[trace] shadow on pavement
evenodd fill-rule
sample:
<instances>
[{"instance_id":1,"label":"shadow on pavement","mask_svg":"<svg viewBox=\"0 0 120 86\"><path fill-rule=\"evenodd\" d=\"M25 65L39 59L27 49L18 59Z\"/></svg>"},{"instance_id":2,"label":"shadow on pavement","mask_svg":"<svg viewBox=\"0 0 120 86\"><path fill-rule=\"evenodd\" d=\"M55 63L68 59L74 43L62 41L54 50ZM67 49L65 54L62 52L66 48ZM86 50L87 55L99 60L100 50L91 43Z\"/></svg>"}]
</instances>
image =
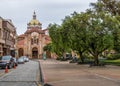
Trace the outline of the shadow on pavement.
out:
<instances>
[{"instance_id":1,"label":"shadow on pavement","mask_svg":"<svg viewBox=\"0 0 120 86\"><path fill-rule=\"evenodd\" d=\"M44 86L54 86L49 84L45 83L47 84L44 84Z\"/></svg>"}]
</instances>

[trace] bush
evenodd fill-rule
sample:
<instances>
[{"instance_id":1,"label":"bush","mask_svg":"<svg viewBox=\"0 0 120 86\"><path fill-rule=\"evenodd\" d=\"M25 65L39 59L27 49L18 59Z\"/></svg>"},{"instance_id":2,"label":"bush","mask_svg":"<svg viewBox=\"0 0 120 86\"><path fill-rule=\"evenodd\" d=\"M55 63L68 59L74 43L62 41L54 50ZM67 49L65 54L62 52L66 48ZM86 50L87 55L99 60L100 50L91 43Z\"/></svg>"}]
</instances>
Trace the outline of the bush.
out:
<instances>
[{"instance_id":1,"label":"bush","mask_svg":"<svg viewBox=\"0 0 120 86\"><path fill-rule=\"evenodd\" d=\"M65 61L67 61L67 59L63 57L59 57L57 58L56 59L56 60Z\"/></svg>"},{"instance_id":2,"label":"bush","mask_svg":"<svg viewBox=\"0 0 120 86\"><path fill-rule=\"evenodd\" d=\"M94 59L94 57L89 55L83 55L84 59L90 59L88 60Z\"/></svg>"},{"instance_id":3,"label":"bush","mask_svg":"<svg viewBox=\"0 0 120 86\"><path fill-rule=\"evenodd\" d=\"M57 57L56 60L61 60L62 58L61 57Z\"/></svg>"},{"instance_id":4,"label":"bush","mask_svg":"<svg viewBox=\"0 0 120 86\"><path fill-rule=\"evenodd\" d=\"M112 54L112 55L106 58L109 60L113 60L120 59L120 53L116 54Z\"/></svg>"}]
</instances>

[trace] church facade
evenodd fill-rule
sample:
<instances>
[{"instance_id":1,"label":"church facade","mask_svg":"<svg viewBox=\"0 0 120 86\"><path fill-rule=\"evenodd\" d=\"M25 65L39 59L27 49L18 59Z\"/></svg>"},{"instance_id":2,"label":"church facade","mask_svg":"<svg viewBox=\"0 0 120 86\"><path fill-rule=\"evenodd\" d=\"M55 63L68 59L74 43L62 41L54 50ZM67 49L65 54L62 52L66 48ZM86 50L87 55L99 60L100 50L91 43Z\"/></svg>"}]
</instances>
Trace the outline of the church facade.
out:
<instances>
[{"instance_id":1,"label":"church facade","mask_svg":"<svg viewBox=\"0 0 120 86\"><path fill-rule=\"evenodd\" d=\"M29 56L29 58L42 58L43 52L44 54L43 47L49 43L50 43L50 38L48 34L48 30L46 29L43 30L42 28L42 24L38 21L36 17L36 13L34 11L33 16L32 20L27 24L27 29L24 34L19 35L17 38L17 44L16 42L17 50L16 48L17 52L17 55L18 57L23 56ZM49 54L48 56L50 57L50 55L49 51L47 54Z\"/></svg>"}]
</instances>

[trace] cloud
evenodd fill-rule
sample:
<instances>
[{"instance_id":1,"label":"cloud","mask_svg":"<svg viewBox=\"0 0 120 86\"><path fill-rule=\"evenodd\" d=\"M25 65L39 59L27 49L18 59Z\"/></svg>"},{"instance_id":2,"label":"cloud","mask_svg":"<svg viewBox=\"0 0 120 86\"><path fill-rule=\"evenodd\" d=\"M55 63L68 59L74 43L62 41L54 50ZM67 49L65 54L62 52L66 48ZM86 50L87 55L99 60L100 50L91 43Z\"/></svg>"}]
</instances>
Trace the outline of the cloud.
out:
<instances>
[{"instance_id":1,"label":"cloud","mask_svg":"<svg viewBox=\"0 0 120 86\"><path fill-rule=\"evenodd\" d=\"M19 34L21 34L25 32L27 28L27 24L32 18L33 11L35 10L37 15L38 20L42 23L43 27L43 28L47 28L48 24L50 23L54 23L54 22L59 24L61 23L61 19L62 19L67 15L69 15L75 11L80 12L84 11L88 8L89 8L90 1L91 2L95 2L98 0L86 0L88 1L82 0L0 0L0 16L6 19L12 19L12 20L14 24L17 28L18 35Z\"/></svg>"}]
</instances>

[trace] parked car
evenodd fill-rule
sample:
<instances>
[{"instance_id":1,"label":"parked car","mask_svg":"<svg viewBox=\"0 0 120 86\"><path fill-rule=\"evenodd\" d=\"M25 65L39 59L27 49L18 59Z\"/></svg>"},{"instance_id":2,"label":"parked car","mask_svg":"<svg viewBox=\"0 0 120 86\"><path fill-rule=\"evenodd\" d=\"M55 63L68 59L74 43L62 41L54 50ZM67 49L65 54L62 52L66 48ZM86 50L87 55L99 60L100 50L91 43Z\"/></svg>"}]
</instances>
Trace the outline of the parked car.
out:
<instances>
[{"instance_id":1,"label":"parked car","mask_svg":"<svg viewBox=\"0 0 120 86\"><path fill-rule=\"evenodd\" d=\"M29 58L26 56L22 56L19 58L23 58L25 62L29 62Z\"/></svg>"},{"instance_id":2,"label":"parked car","mask_svg":"<svg viewBox=\"0 0 120 86\"><path fill-rule=\"evenodd\" d=\"M17 62L19 63L17 64L24 64L25 63L24 58L18 58Z\"/></svg>"},{"instance_id":3,"label":"parked car","mask_svg":"<svg viewBox=\"0 0 120 86\"><path fill-rule=\"evenodd\" d=\"M66 60L72 60L72 55L68 53L66 55Z\"/></svg>"},{"instance_id":4,"label":"parked car","mask_svg":"<svg viewBox=\"0 0 120 86\"><path fill-rule=\"evenodd\" d=\"M18 66L18 62L16 58L14 56L13 60L14 58L15 66Z\"/></svg>"},{"instance_id":5,"label":"parked car","mask_svg":"<svg viewBox=\"0 0 120 86\"><path fill-rule=\"evenodd\" d=\"M14 65L15 63L13 58L11 57L13 56L8 55L9 56L4 56L0 57L0 66L1 68L5 68L6 66L10 69L15 66Z\"/></svg>"},{"instance_id":6,"label":"parked car","mask_svg":"<svg viewBox=\"0 0 120 86\"><path fill-rule=\"evenodd\" d=\"M25 56L25 62L29 62L29 58Z\"/></svg>"}]
</instances>

